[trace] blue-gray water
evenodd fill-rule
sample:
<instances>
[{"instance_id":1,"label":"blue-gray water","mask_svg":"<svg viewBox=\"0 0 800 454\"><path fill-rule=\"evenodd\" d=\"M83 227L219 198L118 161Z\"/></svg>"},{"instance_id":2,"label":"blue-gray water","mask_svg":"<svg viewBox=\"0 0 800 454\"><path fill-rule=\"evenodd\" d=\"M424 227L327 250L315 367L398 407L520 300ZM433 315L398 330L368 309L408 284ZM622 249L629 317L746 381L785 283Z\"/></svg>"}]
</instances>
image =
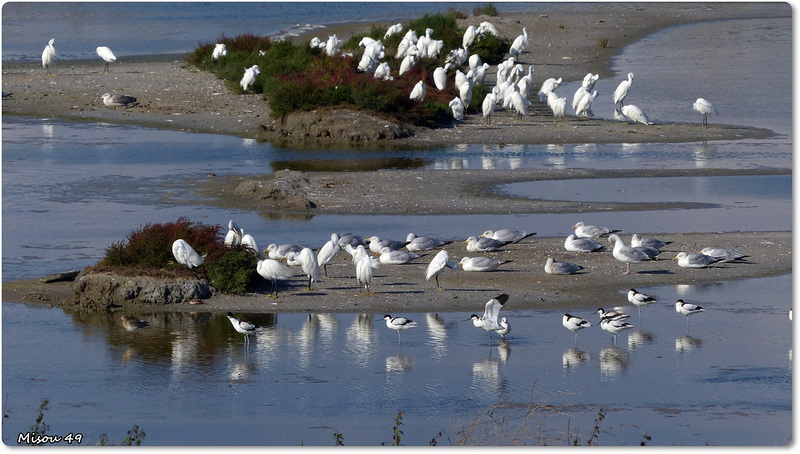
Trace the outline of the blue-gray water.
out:
<instances>
[{"instance_id":1,"label":"blue-gray water","mask_svg":"<svg viewBox=\"0 0 800 454\"><path fill-rule=\"evenodd\" d=\"M376 314L306 314L254 315L253 320L266 327L245 354L241 339L221 316L136 313L153 325L134 339L108 314L90 316L7 302L3 303L3 347L4 443L15 444L17 432L29 430L42 397L52 400L45 419L54 435L80 431L92 443L104 432L118 443L134 423L148 432L145 444L330 445L335 431L343 434L346 445L374 445L390 441L394 417L402 410L406 445L425 445L443 429L442 445L456 441L454 426L467 426L490 405L547 402L565 413L548 417L547 430L589 435L600 407L606 411L600 445L639 444L642 430L658 445L786 445L792 438L791 373L791 275L702 286L681 285L638 290L658 295L660 304L642 309L641 323L634 308L626 306L638 330L620 335L617 349L611 349L611 336L596 327L581 332L576 351L573 335L560 326L561 311L505 309L514 329L503 348L463 320L486 301L465 301L465 313L439 313L444 330L433 314L404 314L421 322L418 328L404 333L401 346ZM271 173L273 162L421 158L425 168L631 168L792 168L791 107L791 69L783 63L791 54L791 20L729 21L670 29L624 50L602 95L606 98L629 69L637 73L629 99L661 121L700 121L689 107L696 96L714 100L721 113L709 121L769 127L780 134L767 140L678 144L601 144L533 146L457 146L423 151L360 152L337 150L302 152L225 136L197 135L135 127L3 116L3 281L95 264L106 247L145 223L174 221L179 216L219 225L234 217L263 244L295 241L319 247L334 230L401 238L409 232L461 238L495 227L521 228L547 236L562 236L579 220L641 232L791 230L790 176L696 178L682 186L662 179L656 191L642 179L568 183L572 196L598 202L623 195L672 201L690 186L693 195L719 207L665 212L484 216L339 216L275 217L186 203L193 197L185 179L202 178L210 170L221 176ZM725 67L756 51L764 59L736 66L748 75L726 75L696 92L684 89L706 81L703 70L688 68L678 76L669 76L674 60L659 57L665 47L706 55L711 68ZM690 328L671 306L678 297L703 305L708 311L692 316ZM751 85L763 72L772 75L770 84ZM714 42L721 29L736 47ZM590 310L574 309L575 314L597 321ZM6 58L7 3L4 7L4 62ZM203 41L213 41L220 33L211 29ZM775 110L754 109L762 99ZM728 185L747 188L733 197ZM485 425L476 424L472 432L478 436ZM147 19L146 26L158 28L157 20ZM610 114L598 104L598 116Z\"/></svg>"}]
</instances>

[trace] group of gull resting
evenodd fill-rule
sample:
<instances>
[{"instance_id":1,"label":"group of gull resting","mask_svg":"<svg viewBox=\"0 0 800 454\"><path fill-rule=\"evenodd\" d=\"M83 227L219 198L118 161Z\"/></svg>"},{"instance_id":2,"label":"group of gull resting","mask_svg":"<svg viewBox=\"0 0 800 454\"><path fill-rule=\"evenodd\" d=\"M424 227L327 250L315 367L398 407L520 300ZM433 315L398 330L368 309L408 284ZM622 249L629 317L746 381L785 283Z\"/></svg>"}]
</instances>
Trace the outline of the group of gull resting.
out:
<instances>
[{"instance_id":1,"label":"group of gull resting","mask_svg":"<svg viewBox=\"0 0 800 454\"><path fill-rule=\"evenodd\" d=\"M439 290L439 276L447 268L455 270L460 266L463 271L484 272L497 270L499 265L508 262L484 255L462 258L459 262L451 261L449 253L443 247L453 242L409 233L405 241L382 239L376 236L365 238L352 234L331 234L331 239L315 251L308 247L294 244L271 244L262 251L254 237L230 220L224 242L229 247L246 247L259 257L256 268L257 273L271 283L270 296L278 298L278 281L286 281L294 277L293 267L299 267L308 282L307 289L311 290L312 283L321 281L323 272L327 279L327 267L342 249L351 255L357 282L370 295L374 269L381 265L393 266L408 264L423 256L418 252L439 250L425 269L425 280L434 280ZM567 252L591 253L605 249L605 245L597 241L604 236L613 244L612 256L627 267L623 274L630 274L630 265L657 259L663 248L672 242L633 234L628 246L618 234L619 230L578 222L571 228L575 230L565 240L564 247ZM478 236L471 236L462 242L469 253L481 253L497 251L507 245L519 242L536 234L514 229L488 230ZM684 268L705 268L715 264L745 261L748 257L737 250L707 247L696 253L678 252L672 260ZM485 305L483 315L472 314L470 318L475 327L486 330L491 340L492 332L497 332L504 342L511 328L507 317L500 317L499 312L509 298L509 294L501 294L489 300ZM614 344L618 333L633 328L626 320L630 315L617 311L605 311L601 308L596 311L600 316L600 327L613 335ZM205 258L182 238L173 243L172 250L175 260L191 269L202 266ZM569 275L581 272L582 266L548 257L544 267L545 273L553 275ZM393 317L387 314L384 318L387 327L397 332L400 341L400 331L415 327L417 323L403 316ZM593 326L588 320L565 313L562 322L564 327L574 332L576 343L579 330ZM627 292L628 302L639 308L658 301L655 297L631 289ZM235 330L245 335L245 340L259 329L254 324L227 314ZM687 329L690 315L704 311L703 307L679 299L675 304L676 312L687 317ZM123 316L123 327L134 333L147 326L146 322Z\"/></svg>"}]
</instances>

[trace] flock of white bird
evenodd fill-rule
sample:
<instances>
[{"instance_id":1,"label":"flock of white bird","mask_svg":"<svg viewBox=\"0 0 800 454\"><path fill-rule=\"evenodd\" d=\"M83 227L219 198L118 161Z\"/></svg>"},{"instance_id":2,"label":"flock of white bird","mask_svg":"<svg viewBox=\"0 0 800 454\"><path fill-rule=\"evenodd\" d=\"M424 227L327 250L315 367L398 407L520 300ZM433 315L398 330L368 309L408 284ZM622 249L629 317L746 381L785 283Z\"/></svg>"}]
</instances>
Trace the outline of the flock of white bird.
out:
<instances>
[{"instance_id":1,"label":"flock of white bird","mask_svg":"<svg viewBox=\"0 0 800 454\"><path fill-rule=\"evenodd\" d=\"M432 74L432 82L437 91L444 91L448 84L448 71L455 70L453 79L458 95L450 101L449 106L456 121L464 121L466 108L471 104L473 87L477 84L484 84L490 65L482 62L478 54L469 55L469 50L476 38L485 33L499 35L497 28L489 22L482 22L477 26L469 25L464 32L461 48L455 49L448 53L443 67L437 67ZM528 65L527 73L519 61L529 42L527 28L523 26L522 33L514 39L508 50L509 58L496 66L496 83L482 101L481 108L485 124L491 124L491 118L498 106L507 111L515 112L518 120L527 115L532 104L528 98L533 84L533 65ZM444 49L444 41L433 39L434 29L427 28L424 36L418 37L414 30L407 30L395 53L395 57L402 60L396 76L401 76L424 58L437 58ZM379 61L385 57L385 48L381 41L365 36L358 45L365 48L358 66L359 72L374 73L375 79L394 80L387 62ZM633 83L633 73L628 73L627 78L620 83L612 95L614 106L614 119L648 125L653 124L639 106L623 104ZM573 96L572 107L576 116L584 118L593 117L592 104L599 93L594 88L595 82L600 78L599 74L588 73ZM565 119L568 98L557 96L556 91L564 78L548 78L542 82L538 95L540 100L547 103L553 114L554 121ZM339 40L334 33L325 42L314 36L308 44L312 47L324 49L328 57L339 54ZM704 98L697 98L692 108L703 115L703 126L707 128L707 115L717 113L712 104ZM410 99L423 102L429 85L425 80L419 80L408 95ZM389 27L383 39L403 32L403 25L399 23ZM460 70L464 65L468 65L465 73Z\"/></svg>"},{"instance_id":2,"label":"flock of white bird","mask_svg":"<svg viewBox=\"0 0 800 454\"><path fill-rule=\"evenodd\" d=\"M446 268L483 272L492 271L508 261L486 256L464 257L457 263L450 260L450 255L443 247L453 242L409 233L405 241L382 239L376 236L364 238L357 235L332 233L329 241L315 251L309 247L292 244L271 244L261 251L254 237L246 232L231 219L224 242L230 247L241 245L251 249L259 258L256 269L259 275L271 283L271 296L278 297L278 281L286 281L297 275L291 267L299 267L307 280L307 289L312 290L312 283L321 281L323 272L327 278L327 267L342 249L350 254L355 271L355 279L364 290L361 294L372 294L371 286L375 269L381 265L401 265L411 263L423 256L417 252L440 249L425 268L425 280L435 279L436 289L440 289L439 277ZM648 260L656 260L662 249L671 242L633 234L630 246L626 245L615 229L578 222L571 228L575 231L566 238L564 246L566 251L590 253L604 249L605 245L596 241L605 236L613 244L612 257L626 265L625 275L631 273L630 266ZM478 236L472 236L462 242L469 253L496 252L509 244L515 243L536 234L514 229L488 230ZM708 247L697 253L679 252L673 259L681 268L705 268L717 263L741 262L748 258L738 250ZM484 314L471 316L474 325L490 333L496 330L503 340L510 330L508 318L499 317L499 312L510 296L503 294L491 299L485 306ZM191 269L202 265L205 257L192 248L186 241L179 239L173 243L172 249L175 260ZM599 309L601 328L611 333L616 343L616 334L634 327L625 321L629 315ZM583 270L582 266L549 257L544 267L546 274L571 275ZM385 315L387 327L399 331L415 327L414 322L404 317ZM591 326L590 322L566 313L563 319L564 327L576 333L581 329ZM628 293L628 301L638 307L657 302L654 298L631 289ZM676 304L676 311L687 317L704 309L700 307L680 300Z\"/></svg>"}]
</instances>

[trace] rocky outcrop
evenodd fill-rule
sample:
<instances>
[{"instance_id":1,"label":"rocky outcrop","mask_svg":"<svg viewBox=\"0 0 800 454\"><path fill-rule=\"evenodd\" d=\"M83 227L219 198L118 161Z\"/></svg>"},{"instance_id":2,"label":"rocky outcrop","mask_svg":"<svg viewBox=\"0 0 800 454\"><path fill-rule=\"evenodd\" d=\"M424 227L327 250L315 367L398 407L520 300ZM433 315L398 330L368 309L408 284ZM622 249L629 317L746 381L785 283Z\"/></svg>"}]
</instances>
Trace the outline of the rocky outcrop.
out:
<instances>
[{"instance_id":1,"label":"rocky outcrop","mask_svg":"<svg viewBox=\"0 0 800 454\"><path fill-rule=\"evenodd\" d=\"M412 131L407 127L377 116L357 111L342 109L320 109L312 111L293 112L281 119L267 125L261 125L257 133L257 139L276 143L289 142L294 143L301 142L318 143L322 142L341 143L358 143L391 140L412 136Z\"/></svg>"},{"instance_id":2,"label":"rocky outcrop","mask_svg":"<svg viewBox=\"0 0 800 454\"><path fill-rule=\"evenodd\" d=\"M102 273L81 273L72 284L73 298L67 300L64 305L71 309L84 310L104 310L114 306L127 306L139 304L166 305L186 302L191 300L211 298L213 291L205 279L169 279L144 276L123 276L111 273Z\"/></svg>"}]
</instances>

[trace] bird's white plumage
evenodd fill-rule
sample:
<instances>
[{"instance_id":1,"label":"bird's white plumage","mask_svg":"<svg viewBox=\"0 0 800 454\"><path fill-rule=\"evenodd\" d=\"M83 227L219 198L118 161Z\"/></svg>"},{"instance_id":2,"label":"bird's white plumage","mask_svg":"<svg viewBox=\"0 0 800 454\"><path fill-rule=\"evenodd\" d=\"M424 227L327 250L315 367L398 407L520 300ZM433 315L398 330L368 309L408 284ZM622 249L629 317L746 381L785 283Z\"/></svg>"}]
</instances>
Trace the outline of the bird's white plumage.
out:
<instances>
[{"instance_id":1,"label":"bird's white plumage","mask_svg":"<svg viewBox=\"0 0 800 454\"><path fill-rule=\"evenodd\" d=\"M414 252L398 250L392 250L385 246L379 253L379 262L383 264L405 264L411 262L411 261L420 257L420 255Z\"/></svg>"},{"instance_id":2,"label":"bird's white plumage","mask_svg":"<svg viewBox=\"0 0 800 454\"><path fill-rule=\"evenodd\" d=\"M710 113L716 115L717 113L713 105L707 100L703 98L698 98L693 104L693 110L703 114L703 125L707 128L707 117Z\"/></svg>"},{"instance_id":3,"label":"bird's white plumage","mask_svg":"<svg viewBox=\"0 0 800 454\"><path fill-rule=\"evenodd\" d=\"M705 255L713 257L724 263L731 262L739 260L743 260L749 256L743 255L741 251L733 249L728 249L711 247L707 247L702 249L699 253Z\"/></svg>"},{"instance_id":4,"label":"bird's white plumage","mask_svg":"<svg viewBox=\"0 0 800 454\"><path fill-rule=\"evenodd\" d=\"M571 227L575 230L575 236L579 238L598 238L598 237L618 232L620 230L612 229L607 227L594 225L588 225L583 222L578 222Z\"/></svg>"},{"instance_id":5,"label":"bird's white plumage","mask_svg":"<svg viewBox=\"0 0 800 454\"><path fill-rule=\"evenodd\" d=\"M491 238L470 236L470 237L462 243L466 244L466 248L468 252L490 252L495 251L509 243L509 242L497 240Z\"/></svg>"},{"instance_id":6,"label":"bird's white plumage","mask_svg":"<svg viewBox=\"0 0 800 454\"><path fill-rule=\"evenodd\" d=\"M507 317L502 317L499 322L500 328L501 329L496 330L497 332L501 337L501 339L505 340L507 334L511 331L511 327L508 321Z\"/></svg>"},{"instance_id":7,"label":"bird's white plumage","mask_svg":"<svg viewBox=\"0 0 800 454\"><path fill-rule=\"evenodd\" d=\"M287 280L291 275L290 270L285 266L276 260L272 259L264 259L257 262L256 270L259 275L271 282L273 292L277 298L277 280Z\"/></svg>"},{"instance_id":8,"label":"bird's white plumage","mask_svg":"<svg viewBox=\"0 0 800 454\"><path fill-rule=\"evenodd\" d=\"M332 262L335 257L341 250L341 248L338 243L339 237L337 233L332 233L330 240L325 243L319 251L317 257L318 265L323 267L324 272L327 278L327 271L326 266Z\"/></svg>"},{"instance_id":9,"label":"bird's white plumage","mask_svg":"<svg viewBox=\"0 0 800 454\"><path fill-rule=\"evenodd\" d=\"M472 321L474 326L480 328L484 329L491 334L491 331L496 331L501 329L499 317L499 312L510 296L507 294L502 294L489 300L485 305L485 310L483 315L479 317L477 314L472 314L470 318Z\"/></svg>"},{"instance_id":10,"label":"bird's white plumage","mask_svg":"<svg viewBox=\"0 0 800 454\"><path fill-rule=\"evenodd\" d=\"M440 250L429 264L426 270L426 280L430 280L432 277L435 278L437 288L439 288L438 276L443 272L446 267L453 269L457 268L458 264L454 262L450 261L449 254L446 250Z\"/></svg>"},{"instance_id":11,"label":"bird's white plumage","mask_svg":"<svg viewBox=\"0 0 800 454\"><path fill-rule=\"evenodd\" d=\"M623 103L623 102L627 95L632 84L632 81L634 77L634 73L628 73L627 78L620 83L613 93L612 98L615 105Z\"/></svg>"},{"instance_id":12,"label":"bird's white plumage","mask_svg":"<svg viewBox=\"0 0 800 454\"><path fill-rule=\"evenodd\" d=\"M254 65L249 68L246 68L240 83L243 91L246 91L254 84L257 77L260 73L260 69L259 65Z\"/></svg>"},{"instance_id":13,"label":"bird's white plumage","mask_svg":"<svg viewBox=\"0 0 800 454\"><path fill-rule=\"evenodd\" d=\"M633 234L631 238L631 247L637 247L644 246L653 248L661 250L669 243L656 238L651 237L647 237L641 236L637 234Z\"/></svg>"},{"instance_id":14,"label":"bird's white plumage","mask_svg":"<svg viewBox=\"0 0 800 454\"><path fill-rule=\"evenodd\" d=\"M560 261L556 260L552 257L548 257L544 269L547 274L556 275L567 275L574 274L584 268L579 265L572 263L564 261Z\"/></svg>"},{"instance_id":15,"label":"bird's white plumage","mask_svg":"<svg viewBox=\"0 0 800 454\"><path fill-rule=\"evenodd\" d=\"M614 244L612 252L613 257L619 261L626 264L626 272L623 274L630 274L630 264L637 264L642 261L651 259L648 255L643 252L629 246L625 245L624 241L616 234L611 234L608 240Z\"/></svg>"},{"instance_id":16,"label":"bird's white plumage","mask_svg":"<svg viewBox=\"0 0 800 454\"><path fill-rule=\"evenodd\" d=\"M254 324L248 321L244 320L234 317L232 313L228 311L227 317L231 323L234 329L245 336L245 345L249 344L249 334L255 334L257 328Z\"/></svg>"},{"instance_id":17,"label":"bird's white plumage","mask_svg":"<svg viewBox=\"0 0 800 454\"><path fill-rule=\"evenodd\" d=\"M586 253L596 251L604 248L605 246L589 238L577 238L575 234L570 234L565 240L564 246L566 251Z\"/></svg>"},{"instance_id":18,"label":"bird's white plumage","mask_svg":"<svg viewBox=\"0 0 800 454\"><path fill-rule=\"evenodd\" d=\"M653 124L649 120L646 114L638 107L634 105L627 105L622 107L621 111L622 115L626 117L630 121L647 125Z\"/></svg>"},{"instance_id":19,"label":"bird's white plumage","mask_svg":"<svg viewBox=\"0 0 800 454\"><path fill-rule=\"evenodd\" d=\"M100 58L104 60L105 64L104 73L107 73L109 70L109 64L116 61L116 57L111 49L105 46L100 46L96 48L96 52Z\"/></svg>"},{"instance_id":20,"label":"bird's white plumage","mask_svg":"<svg viewBox=\"0 0 800 454\"><path fill-rule=\"evenodd\" d=\"M672 260L677 262L680 267L689 268L705 268L721 260L719 259L708 255L693 253L679 252Z\"/></svg>"},{"instance_id":21,"label":"bird's white plumage","mask_svg":"<svg viewBox=\"0 0 800 454\"><path fill-rule=\"evenodd\" d=\"M627 296L629 302L637 306L645 306L649 304L658 302L656 298L646 294L639 292L633 288L628 291Z\"/></svg>"},{"instance_id":22,"label":"bird's white plumage","mask_svg":"<svg viewBox=\"0 0 800 454\"><path fill-rule=\"evenodd\" d=\"M530 236L535 235L535 233L529 233L524 231L513 229L500 229L498 230L487 230L479 237L489 238L500 241L510 243L515 243L521 241L521 240Z\"/></svg>"},{"instance_id":23,"label":"bird's white plumage","mask_svg":"<svg viewBox=\"0 0 800 454\"><path fill-rule=\"evenodd\" d=\"M131 96L116 94L104 93L101 98L104 104L109 107L122 107L130 105L136 102L137 98Z\"/></svg>"},{"instance_id":24,"label":"bird's white plumage","mask_svg":"<svg viewBox=\"0 0 800 454\"><path fill-rule=\"evenodd\" d=\"M562 325L567 329L575 333L577 338L577 332L582 329L587 328L593 325L589 322L579 317L571 315L567 313L562 317Z\"/></svg>"},{"instance_id":25,"label":"bird's white plumage","mask_svg":"<svg viewBox=\"0 0 800 454\"><path fill-rule=\"evenodd\" d=\"M212 53L212 59L214 60L218 60L219 58L227 55L227 48L225 44L223 43L217 43Z\"/></svg>"},{"instance_id":26,"label":"bird's white plumage","mask_svg":"<svg viewBox=\"0 0 800 454\"><path fill-rule=\"evenodd\" d=\"M413 252L423 251L438 248L448 243L439 239L422 236L417 236L413 233L408 233L406 240L406 249Z\"/></svg>"},{"instance_id":27,"label":"bird's white plumage","mask_svg":"<svg viewBox=\"0 0 800 454\"><path fill-rule=\"evenodd\" d=\"M495 270L498 266L510 262L508 261L496 259L489 257L462 257L458 264L464 271L475 272L486 272Z\"/></svg>"},{"instance_id":28,"label":"bird's white plumage","mask_svg":"<svg viewBox=\"0 0 800 454\"><path fill-rule=\"evenodd\" d=\"M677 313L687 316L695 314L704 311L703 307L695 304L686 302L682 299L679 299L675 304L675 308Z\"/></svg>"},{"instance_id":29,"label":"bird's white plumage","mask_svg":"<svg viewBox=\"0 0 800 454\"><path fill-rule=\"evenodd\" d=\"M202 256L196 251L183 239L178 239L173 242L172 247L172 252L174 257L178 263L185 265L191 269L202 265L204 261L204 256Z\"/></svg>"},{"instance_id":30,"label":"bird's white plumage","mask_svg":"<svg viewBox=\"0 0 800 454\"><path fill-rule=\"evenodd\" d=\"M48 44L44 48L41 59L43 68L47 70L49 76L50 72L50 67L54 61L56 52L54 46L55 38L49 40Z\"/></svg>"}]
</instances>

